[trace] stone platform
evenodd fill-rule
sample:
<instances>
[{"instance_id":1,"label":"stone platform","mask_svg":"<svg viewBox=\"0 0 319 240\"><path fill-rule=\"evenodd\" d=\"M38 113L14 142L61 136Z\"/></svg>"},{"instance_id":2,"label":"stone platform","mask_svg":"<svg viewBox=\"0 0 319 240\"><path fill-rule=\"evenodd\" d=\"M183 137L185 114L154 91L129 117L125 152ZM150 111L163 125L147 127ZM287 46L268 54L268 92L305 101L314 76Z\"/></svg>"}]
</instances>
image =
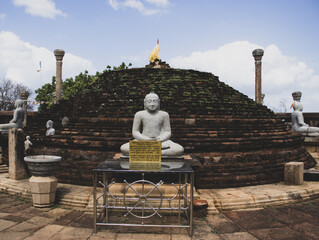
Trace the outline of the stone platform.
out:
<instances>
[{"instance_id":1,"label":"stone platform","mask_svg":"<svg viewBox=\"0 0 319 240\"><path fill-rule=\"evenodd\" d=\"M201 189L195 192L195 198L203 199L207 200L209 205L207 213L212 214L222 211L256 209L273 206L278 206L318 198L319 196L319 186L318 182L305 181L304 185L286 185L283 183L233 188L217 189ZM92 195L92 187L58 183L57 196L56 200L59 205L66 206L77 207L88 212L92 211L93 198ZM31 199L31 194L28 179L18 180L9 179L8 173L0 173L0 191L13 195L17 195Z\"/></svg>"},{"instance_id":2,"label":"stone platform","mask_svg":"<svg viewBox=\"0 0 319 240\"><path fill-rule=\"evenodd\" d=\"M93 213L85 212L78 209L58 205L53 208L33 208L31 199L10 195L0 192L0 239L31 240L47 239L52 240L72 239L81 240L148 240L150 239L159 240L236 240L295 239L318 239L319 233L319 198L314 200L296 204L289 205L284 207L267 208L259 210L241 211L224 211L218 214L205 216L207 218L194 218L194 229L193 236L189 237L187 229L182 228L176 229L151 228L149 227L140 228L120 227L100 227L95 235L93 232ZM164 216L165 220L170 224L174 223L174 218Z\"/></svg>"}]
</instances>

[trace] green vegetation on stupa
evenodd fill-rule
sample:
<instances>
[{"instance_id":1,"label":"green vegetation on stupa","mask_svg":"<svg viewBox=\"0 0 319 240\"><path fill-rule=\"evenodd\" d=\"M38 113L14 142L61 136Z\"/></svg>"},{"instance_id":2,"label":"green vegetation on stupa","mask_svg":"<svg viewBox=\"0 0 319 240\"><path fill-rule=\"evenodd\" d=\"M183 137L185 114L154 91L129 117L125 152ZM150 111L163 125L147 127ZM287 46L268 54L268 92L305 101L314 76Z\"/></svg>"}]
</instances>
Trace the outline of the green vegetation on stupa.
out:
<instances>
[{"instance_id":1,"label":"green vegetation on stupa","mask_svg":"<svg viewBox=\"0 0 319 240\"><path fill-rule=\"evenodd\" d=\"M89 81L79 84L74 84L79 86L76 91L72 90L68 97L63 97L70 104L74 104L74 110L80 115L96 115L108 117L133 117L135 113L143 108L143 100L146 94L150 92L155 92L160 96L161 102L161 109L169 112L172 117L203 116L211 116L220 117L229 116L241 118L274 118L274 113L266 107L257 103L243 94L219 80L219 78L210 73L191 70L175 69L133 68L132 69L116 70L108 70L103 73L90 78L86 75L82 75ZM66 89L62 93L67 94Z\"/></svg>"}]
</instances>

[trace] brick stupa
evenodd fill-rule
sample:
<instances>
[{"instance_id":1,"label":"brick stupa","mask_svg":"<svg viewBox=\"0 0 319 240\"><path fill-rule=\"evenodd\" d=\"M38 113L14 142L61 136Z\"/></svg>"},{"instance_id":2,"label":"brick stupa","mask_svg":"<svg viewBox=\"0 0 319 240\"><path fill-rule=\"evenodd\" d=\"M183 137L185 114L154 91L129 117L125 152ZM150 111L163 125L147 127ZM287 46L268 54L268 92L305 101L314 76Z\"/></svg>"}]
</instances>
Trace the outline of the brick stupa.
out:
<instances>
[{"instance_id":1,"label":"brick stupa","mask_svg":"<svg viewBox=\"0 0 319 240\"><path fill-rule=\"evenodd\" d=\"M161 99L161 108L170 114L172 130L172 140L184 146L185 152L200 162L200 166L194 166L195 174L195 183L197 188L219 188L271 183L282 181L284 176L284 166L286 162L297 161L304 162L306 168L314 167L315 161L303 146L303 137L287 129L285 125L272 111L224 83L211 73L168 68L140 68L117 71L104 72L90 89L85 89L72 99L63 101L47 110L41 112L34 119L28 120L29 125L26 131L32 138L34 154L49 154L62 156L61 169L57 176L60 182L91 185L92 181L92 169L107 158L111 158L118 152L121 145L131 139L131 131L134 114L143 108L143 100L145 95L152 91L157 93ZM56 132L55 136L45 137L45 122L49 119L53 119ZM62 127L61 120L65 115L71 120L68 126Z\"/></svg>"}]
</instances>

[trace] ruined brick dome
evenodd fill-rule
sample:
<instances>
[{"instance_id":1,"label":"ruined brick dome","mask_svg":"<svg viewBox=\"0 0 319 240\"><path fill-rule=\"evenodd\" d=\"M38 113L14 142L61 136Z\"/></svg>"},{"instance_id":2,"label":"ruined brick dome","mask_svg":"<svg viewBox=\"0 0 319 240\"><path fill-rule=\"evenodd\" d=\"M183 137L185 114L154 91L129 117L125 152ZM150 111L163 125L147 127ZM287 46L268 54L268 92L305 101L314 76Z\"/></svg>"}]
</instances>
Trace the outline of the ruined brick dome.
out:
<instances>
[{"instance_id":1,"label":"ruined brick dome","mask_svg":"<svg viewBox=\"0 0 319 240\"><path fill-rule=\"evenodd\" d=\"M284 163L292 161L301 161L305 163L305 169L314 166L315 162L303 146L303 136L291 132L279 118L268 108L255 102L243 94L222 82L213 74L191 70L138 68L118 71L110 71L103 73L100 77L89 89L85 89L74 98L56 105L49 110L41 112L29 128L29 133L36 136L34 151L39 154L44 149L49 153L59 153L63 158L61 171L58 176L59 181L65 182L87 184L91 182L92 169L99 163L107 158L112 158L114 154L119 152L119 147L132 138L131 131L134 114L143 108L143 99L148 92L155 92L161 97L161 109L166 111L170 114L172 130L172 140L184 146L185 152L201 163L197 166L193 166L195 173L195 183L197 188L207 188L230 187L278 182L283 180L283 169ZM50 117L55 121L56 136L44 137L39 133L46 130L35 126L45 126L44 122ZM63 116L69 116L70 124L64 128L60 123Z\"/></svg>"}]
</instances>

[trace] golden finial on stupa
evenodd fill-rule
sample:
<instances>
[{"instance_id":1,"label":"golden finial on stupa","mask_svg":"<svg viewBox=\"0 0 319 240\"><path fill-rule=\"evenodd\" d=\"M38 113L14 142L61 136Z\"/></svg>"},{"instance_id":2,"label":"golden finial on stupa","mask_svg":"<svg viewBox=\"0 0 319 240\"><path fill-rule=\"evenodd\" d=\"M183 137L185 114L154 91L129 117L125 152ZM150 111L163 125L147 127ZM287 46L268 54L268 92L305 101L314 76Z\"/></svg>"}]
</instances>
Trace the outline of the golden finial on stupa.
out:
<instances>
[{"instance_id":1,"label":"golden finial on stupa","mask_svg":"<svg viewBox=\"0 0 319 240\"><path fill-rule=\"evenodd\" d=\"M149 62L151 62L151 63L156 61L157 58L159 61L159 39L157 39L157 43L156 45L150 54L149 58Z\"/></svg>"}]
</instances>

